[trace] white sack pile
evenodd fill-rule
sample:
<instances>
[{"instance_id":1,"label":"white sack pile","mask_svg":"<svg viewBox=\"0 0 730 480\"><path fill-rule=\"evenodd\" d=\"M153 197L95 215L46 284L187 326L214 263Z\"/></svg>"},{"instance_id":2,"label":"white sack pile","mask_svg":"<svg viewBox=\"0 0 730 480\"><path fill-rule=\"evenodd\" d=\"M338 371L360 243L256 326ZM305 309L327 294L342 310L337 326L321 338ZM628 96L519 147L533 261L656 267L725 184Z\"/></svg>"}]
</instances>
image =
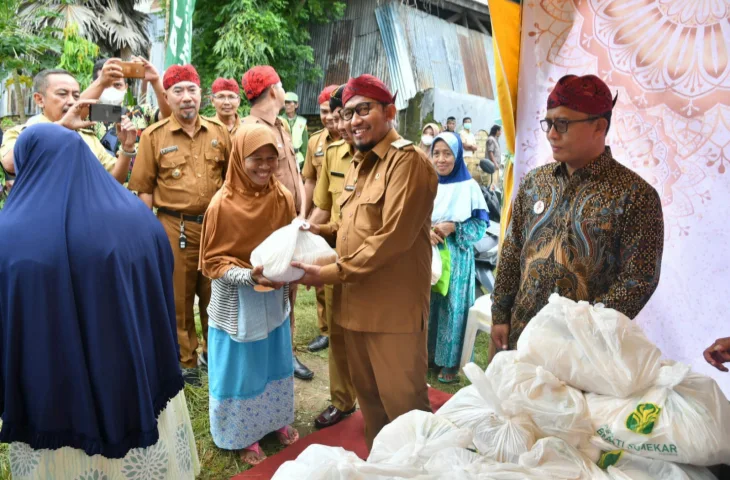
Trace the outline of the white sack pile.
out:
<instances>
[{"instance_id":1,"label":"white sack pile","mask_svg":"<svg viewBox=\"0 0 730 480\"><path fill-rule=\"evenodd\" d=\"M730 404L712 378L691 372L689 365L661 360L661 352L645 336L639 327L618 311L553 295L546 306L528 324L519 340L516 351L498 353L485 373L475 363L464 366L464 373L473 384L460 390L435 414L411 411L384 428L376 438L367 463L344 451L319 456L317 467L313 458L300 458L304 465L299 468L331 472L327 476L307 476L296 471L298 476L278 476L274 479L314 478L322 480L358 479L373 480L412 478L419 480L691 480L710 480L715 477L703 466L730 463Z\"/></svg>"}]
</instances>

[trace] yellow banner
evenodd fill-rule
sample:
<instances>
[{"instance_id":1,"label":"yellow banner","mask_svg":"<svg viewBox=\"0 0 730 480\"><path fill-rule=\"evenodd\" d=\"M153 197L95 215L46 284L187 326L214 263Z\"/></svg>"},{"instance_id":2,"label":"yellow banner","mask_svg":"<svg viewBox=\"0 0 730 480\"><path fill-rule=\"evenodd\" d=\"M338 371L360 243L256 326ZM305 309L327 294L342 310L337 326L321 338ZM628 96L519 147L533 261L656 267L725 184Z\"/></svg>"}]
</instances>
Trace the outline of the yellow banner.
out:
<instances>
[{"instance_id":1,"label":"yellow banner","mask_svg":"<svg viewBox=\"0 0 730 480\"><path fill-rule=\"evenodd\" d=\"M489 4L492 26L496 76L497 94L503 126L503 132L509 155L513 156L515 152L515 119L517 111L517 91L519 68L521 24L521 2L510 0L490 0ZM512 161L508 161L504 172L503 189L503 204L500 225L501 229L500 240L500 247L511 217L512 194L514 181Z\"/></svg>"}]
</instances>

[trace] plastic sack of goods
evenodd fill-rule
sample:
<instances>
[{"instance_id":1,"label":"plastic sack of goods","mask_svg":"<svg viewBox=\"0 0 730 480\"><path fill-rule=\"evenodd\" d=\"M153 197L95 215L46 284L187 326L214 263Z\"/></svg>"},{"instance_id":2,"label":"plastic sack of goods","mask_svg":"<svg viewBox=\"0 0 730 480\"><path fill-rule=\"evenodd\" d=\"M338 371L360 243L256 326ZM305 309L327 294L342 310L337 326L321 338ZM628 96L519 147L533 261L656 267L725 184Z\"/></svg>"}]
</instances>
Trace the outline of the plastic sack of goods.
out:
<instances>
[{"instance_id":1,"label":"plastic sack of goods","mask_svg":"<svg viewBox=\"0 0 730 480\"><path fill-rule=\"evenodd\" d=\"M446 448L453 447L466 447L471 444L472 436L471 432L466 429L459 428L447 420L429 412L417 411L411 411L399 417L381 430L375 439L367 463L399 465L420 468L436 453Z\"/></svg>"},{"instance_id":2,"label":"plastic sack of goods","mask_svg":"<svg viewBox=\"0 0 730 480\"><path fill-rule=\"evenodd\" d=\"M585 394L596 434L616 448L644 457L700 466L730 464L730 404L714 380L703 375L692 373L690 367L684 364L672 362L662 366L653 386L640 393L625 399L593 394Z\"/></svg>"},{"instance_id":3,"label":"plastic sack of goods","mask_svg":"<svg viewBox=\"0 0 730 480\"><path fill-rule=\"evenodd\" d=\"M598 463L601 468L607 469L608 475L612 480L653 480L657 479L666 480L716 480L715 476L706 468L695 466L678 464L639 456L620 450L609 450L602 454ZM603 443L603 448L611 448L611 445Z\"/></svg>"},{"instance_id":4,"label":"plastic sack of goods","mask_svg":"<svg viewBox=\"0 0 730 480\"><path fill-rule=\"evenodd\" d=\"M477 365L470 363L463 368L465 375L473 384L460 390L440 408L435 416L444 418L457 426L470 429L473 433L473 443L480 453L491 459L501 462L509 462L516 463L520 455L530 450L536 440L537 428L529 416L524 411L521 405L510 400L502 402L486 376Z\"/></svg>"},{"instance_id":5,"label":"plastic sack of goods","mask_svg":"<svg viewBox=\"0 0 730 480\"><path fill-rule=\"evenodd\" d=\"M552 436L561 438L574 447L589 446L589 441L594 432L585 398L582 392L565 384L554 375L543 368L517 361L517 351L509 351L496 354L486 371L486 375L501 401L511 401L520 405L524 412L528 414L539 431L537 437L547 437Z\"/></svg>"},{"instance_id":6,"label":"plastic sack of goods","mask_svg":"<svg viewBox=\"0 0 730 480\"><path fill-rule=\"evenodd\" d=\"M441 277L443 272L442 268L443 268L440 254L438 248L432 245L432 255L431 278L431 286L436 285Z\"/></svg>"},{"instance_id":7,"label":"plastic sack of goods","mask_svg":"<svg viewBox=\"0 0 730 480\"><path fill-rule=\"evenodd\" d=\"M412 469L402 466L380 465L368 463L358 457L353 453L339 447L334 447L314 444L308 447L293 461L288 461L281 465L271 480L382 480L400 478L415 478L421 473L421 469Z\"/></svg>"},{"instance_id":8,"label":"plastic sack of goods","mask_svg":"<svg viewBox=\"0 0 730 480\"><path fill-rule=\"evenodd\" d=\"M271 281L287 283L297 281L303 277L305 271L291 266L292 261L322 266L333 263L337 260L337 254L327 243L323 238L308 231L300 229L303 226L308 227L308 223L296 218L291 224L274 232L251 253L251 262L254 267L263 266L263 275Z\"/></svg>"},{"instance_id":9,"label":"plastic sack of goods","mask_svg":"<svg viewBox=\"0 0 730 480\"><path fill-rule=\"evenodd\" d=\"M526 326L517 343L518 361L542 367L570 385L583 391L618 397L627 397L650 386L657 377L660 366L661 352L644 334L640 327L618 311L598 305L593 306L586 302L576 302L553 293L548 303Z\"/></svg>"}]
</instances>

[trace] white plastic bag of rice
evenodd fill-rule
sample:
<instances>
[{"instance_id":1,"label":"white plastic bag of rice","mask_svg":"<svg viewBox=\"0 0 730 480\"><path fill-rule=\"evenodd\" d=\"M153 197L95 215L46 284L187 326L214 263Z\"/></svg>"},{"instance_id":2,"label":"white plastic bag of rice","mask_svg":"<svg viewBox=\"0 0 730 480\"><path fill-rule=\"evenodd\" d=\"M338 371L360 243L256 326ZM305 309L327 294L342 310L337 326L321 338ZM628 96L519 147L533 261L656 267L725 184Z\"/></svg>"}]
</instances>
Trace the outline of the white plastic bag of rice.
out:
<instances>
[{"instance_id":1,"label":"white plastic bag of rice","mask_svg":"<svg viewBox=\"0 0 730 480\"><path fill-rule=\"evenodd\" d=\"M526 326L517 343L518 361L542 367L570 385L583 391L625 398L650 386L659 372L661 352L644 334L640 327L620 312L599 305L593 306L586 302L578 302L553 294L548 303Z\"/></svg>"},{"instance_id":2,"label":"white plastic bag of rice","mask_svg":"<svg viewBox=\"0 0 730 480\"><path fill-rule=\"evenodd\" d=\"M505 351L496 355L486 370L486 375L501 401L511 401L520 405L524 412L529 415L539 430L538 437L556 436L563 439L572 446L577 447L588 444L594 433L586 401L582 392L568 385L543 368L517 361L517 351Z\"/></svg>"},{"instance_id":3,"label":"white plastic bag of rice","mask_svg":"<svg viewBox=\"0 0 730 480\"><path fill-rule=\"evenodd\" d=\"M640 456L679 463L704 466L730 463L730 404L714 380L704 375L693 373L687 364L668 362L660 371L653 387L626 399L594 394L585 394L596 434L614 447Z\"/></svg>"},{"instance_id":4,"label":"white plastic bag of rice","mask_svg":"<svg viewBox=\"0 0 730 480\"><path fill-rule=\"evenodd\" d=\"M436 453L446 448L453 447L465 448L471 444L472 434L468 429L460 428L443 417L437 417L432 413L415 410L402 415L384 427L375 438L367 463L406 466L420 468Z\"/></svg>"},{"instance_id":5,"label":"white plastic bag of rice","mask_svg":"<svg viewBox=\"0 0 730 480\"><path fill-rule=\"evenodd\" d=\"M599 467L607 470L608 476L613 480L716 480L715 476L707 469L702 467L680 464L638 456L622 450L610 450L602 453L598 463ZM610 448L611 446L603 443Z\"/></svg>"},{"instance_id":6,"label":"white plastic bag of rice","mask_svg":"<svg viewBox=\"0 0 730 480\"><path fill-rule=\"evenodd\" d=\"M480 453L495 461L516 463L522 453L529 451L536 439L536 427L528 415L521 410L520 406L510 401L503 402L499 399L486 375L477 365L470 363L463 368L465 375L473 384L460 390L439 409L436 416L446 419L459 427L469 428L473 433L473 442Z\"/></svg>"}]
</instances>

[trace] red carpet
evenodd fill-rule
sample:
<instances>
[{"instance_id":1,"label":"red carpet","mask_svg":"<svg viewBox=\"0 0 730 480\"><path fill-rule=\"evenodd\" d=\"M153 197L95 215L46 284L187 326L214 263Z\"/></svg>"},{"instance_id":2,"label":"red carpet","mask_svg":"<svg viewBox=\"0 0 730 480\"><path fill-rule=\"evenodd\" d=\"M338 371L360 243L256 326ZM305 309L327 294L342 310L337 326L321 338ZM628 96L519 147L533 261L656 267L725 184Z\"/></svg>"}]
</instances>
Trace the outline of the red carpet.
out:
<instances>
[{"instance_id":1,"label":"red carpet","mask_svg":"<svg viewBox=\"0 0 730 480\"><path fill-rule=\"evenodd\" d=\"M331 446L339 446L354 453L366 460L368 453L365 442L364 431L364 423L361 412L357 411L356 413L332 427L317 431L301 439L295 444L268 458L258 466L234 476L231 480L255 479L271 479L276 471L284 462L296 459L309 445L316 444ZM433 411L437 411L452 395L429 387L429 397Z\"/></svg>"}]
</instances>

